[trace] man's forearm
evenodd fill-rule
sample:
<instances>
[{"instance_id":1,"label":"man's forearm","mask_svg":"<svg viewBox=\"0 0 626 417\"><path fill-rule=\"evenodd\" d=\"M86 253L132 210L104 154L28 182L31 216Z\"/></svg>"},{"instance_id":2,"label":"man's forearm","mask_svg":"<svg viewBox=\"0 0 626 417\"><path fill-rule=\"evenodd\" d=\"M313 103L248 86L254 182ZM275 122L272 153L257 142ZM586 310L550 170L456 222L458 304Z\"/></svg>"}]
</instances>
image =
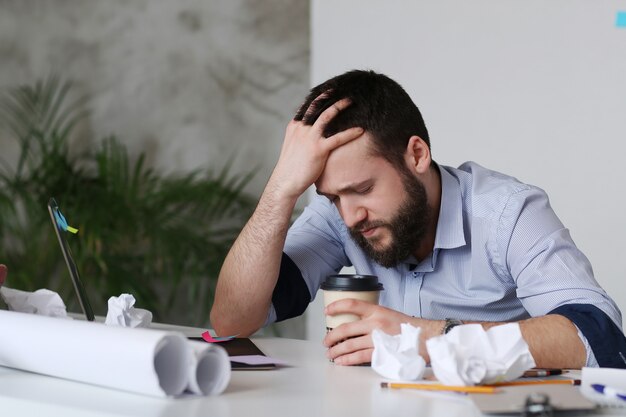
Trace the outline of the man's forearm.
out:
<instances>
[{"instance_id":1,"label":"man's forearm","mask_svg":"<svg viewBox=\"0 0 626 417\"><path fill-rule=\"evenodd\" d=\"M238 334L245 336L252 334L262 326L267 316L271 302L271 297L278 277L283 248L289 224L295 205L296 199L281 196L278 188L273 186L270 180L254 213L231 248L221 269L211 315L211 324L218 334Z\"/></svg>"},{"instance_id":2,"label":"man's forearm","mask_svg":"<svg viewBox=\"0 0 626 417\"><path fill-rule=\"evenodd\" d=\"M525 320L519 322L521 332L538 367L547 368L582 368L586 362L586 349L578 334L576 326L568 319L562 316L554 314ZM439 336L443 328L443 321L430 321L429 326L426 326L420 348L425 347L424 342L429 338ZM472 322L464 321L465 324L476 323L481 324L485 330L498 325L506 324L506 322ZM425 360L429 361L427 355Z\"/></svg>"},{"instance_id":3,"label":"man's forearm","mask_svg":"<svg viewBox=\"0 0 626 417\"><path fill-rule=\"evenodd\" d=\"M350 105L350 99L344 98L327 107L311 126L299 119L290 121L287 127L281 153L267 186L252 217L242 231L228 254L221 271L217 286L215 300L211 313L211 325L220 334L235 334L248 335L259 329L266 319L271 302L271 297L278 278L282 253L291 216L297 200L322 174L330 153L337 148L364 135L361 127L353 127L336 133L328 137L324 135L325 126L342 110Z\"/></svg>"},{"instance_id":4,"label":"man's forearm","mask_svg":"<svg viewBox=\"0 0 626 417\"><path fill-rule=\"evenodd\" d=\"M582 368L586 362L586 349L578 334L576 326L568 319L560 315L553 314L519 321L520 329L523 337L528 345L537 367L544 368ZM500 323L482 322L483 328L488 329L492 327L507 323Z\"/></svg>"},{"instance_id":5,"label":"man's forearm","mask_svg":"<svg viewBox=\"0 0 626 417\"><path fill-rule=\"evenodd\" d=\"M576 326L564 316L553 314L545 316L528 319L519 322L522 335L529 346L537 367L548 368L582 368L586 363L586 349L578 334Z\"/></svg>"}]
</instances>

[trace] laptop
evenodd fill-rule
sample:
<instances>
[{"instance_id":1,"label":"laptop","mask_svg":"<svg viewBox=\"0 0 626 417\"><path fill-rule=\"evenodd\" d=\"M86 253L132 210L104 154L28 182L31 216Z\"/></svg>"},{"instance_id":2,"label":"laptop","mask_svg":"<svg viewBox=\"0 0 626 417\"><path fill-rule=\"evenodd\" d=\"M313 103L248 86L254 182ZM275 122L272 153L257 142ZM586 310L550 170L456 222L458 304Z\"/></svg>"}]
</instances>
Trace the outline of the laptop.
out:
<instances>
[{"instance_id":1,"label":"laptop","mask_svg":"<svg viewBox=\"0 0 626 417\"><path fill-rule=\"evenodd\" d=\"M50 198L48 205L48 210L54 227L55 233L59 242L64 259L68 268L71 279L82 310L88 321L94 321L95 317L84 287L81 280L77 266L73 259L71 251L66 238L67 232L67 224L54 198Z\"/></svg>"}]
</instances>

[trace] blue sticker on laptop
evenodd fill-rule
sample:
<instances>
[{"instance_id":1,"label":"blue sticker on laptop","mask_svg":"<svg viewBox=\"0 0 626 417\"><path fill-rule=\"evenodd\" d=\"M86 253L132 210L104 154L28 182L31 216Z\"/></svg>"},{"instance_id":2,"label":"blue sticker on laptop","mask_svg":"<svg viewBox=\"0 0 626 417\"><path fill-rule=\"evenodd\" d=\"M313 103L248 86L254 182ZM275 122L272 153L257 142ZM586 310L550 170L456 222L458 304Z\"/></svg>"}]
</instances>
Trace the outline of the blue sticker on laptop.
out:
<instances>
[{"instance_id":1,"label":"blue sticker on laptop","mask_svg":"<svg viewBox=\"0 0 626 417\"><path fill-rule=\"evenodd\" d=\"M69 232L75 234L79 231L75 228L68 225L66 220L62 213L61 213L59 209L55 209L57 210L54 210L54 215L57 222L57 223L61 229L61 230Z\"/></svg>"}]
</instances>

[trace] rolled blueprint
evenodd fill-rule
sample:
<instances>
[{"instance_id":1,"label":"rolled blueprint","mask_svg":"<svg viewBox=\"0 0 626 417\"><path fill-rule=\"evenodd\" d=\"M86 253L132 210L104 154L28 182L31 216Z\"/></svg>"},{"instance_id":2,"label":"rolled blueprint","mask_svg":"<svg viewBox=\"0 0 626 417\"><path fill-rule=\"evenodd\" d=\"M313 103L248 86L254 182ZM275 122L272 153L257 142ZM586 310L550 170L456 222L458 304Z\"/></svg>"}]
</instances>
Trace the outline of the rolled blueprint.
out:
<instances>
[{"instance_id":1,"label":"rolled blueprint","mask_svg":"<svg viewBox=\"0 0 626 417\"><path fill-rule=\"evenodd\" d=\"M137 393L162 397L180 395L189 385L189 365L192 361L192 351L186 338L181 333L146 329L106 326L101 323L64 319L0 310L0 365L41 374Z\"/></svg>"},{"instance_id":2,"label":"rolled blueprint","mask_svg":"<svg viewBox=\"0 0 626 417\"><path fill-rule=\"evenodd\" d=\"M189 381L187 390L194 394L203 395L216 395L222 393L229 383L231 374L231 364L228 354L224 348L215 344L209 344L205 342L195 341L190 341L189 344L192 350L191 359L189 363Z\"/></svg>"}]
</instances>

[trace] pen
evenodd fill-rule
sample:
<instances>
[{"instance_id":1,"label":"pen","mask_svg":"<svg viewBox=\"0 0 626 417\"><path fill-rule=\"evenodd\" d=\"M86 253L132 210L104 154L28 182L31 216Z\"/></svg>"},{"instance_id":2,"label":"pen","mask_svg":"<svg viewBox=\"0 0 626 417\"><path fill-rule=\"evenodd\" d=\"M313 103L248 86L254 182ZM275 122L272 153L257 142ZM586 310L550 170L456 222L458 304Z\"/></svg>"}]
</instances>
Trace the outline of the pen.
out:
<instances>
[{"instance_id":1,"label":"pen","mask_svg":"<svg viewBox=\"0 0 626 417\"><path fill-rule=\"evenodd\" d=\"M620 392L613 388L600 384L591 384L591 387L596 391L608 397L618 399L624 401L626 401L626 393Z\"/></svg>"},{"instance_id":2,"label":"pen","mask_svg":"<svg viewBox=\"0 0 626 417\"><path fill-rule=\"evenodd\" d=\"M486 386L453 386L437 384L427 384L405 383L401 383L381 382L381 388L402 388L437 391L449 391L467 393L478 393L491 394L499 391L494 387Z\"/></svg>"},{"instance_id":3,"label":"pen","mask_svg":"<svg viewBox=\"0 0 626 417\"><path fill-rule=\"evenodd\" d=\"M524 381L520 380L514 381L497 383L484 385L484 386L497 387L515 386L536 385L551 385L555 384L560 385L580 385L582 380L564 379L559 379L557 380L536 380Z\"/></svg>"},{"instance_id":4,"label":"pen","mask_svg":"<svg viewBox=\"0 0 626 417\"><path fill-rule=\"evenodd\" d=\"M557 375L561 375L564 371L560 369L532 369L524 372L523 377L543 377Z\"/></svg>"}]
</instances>

